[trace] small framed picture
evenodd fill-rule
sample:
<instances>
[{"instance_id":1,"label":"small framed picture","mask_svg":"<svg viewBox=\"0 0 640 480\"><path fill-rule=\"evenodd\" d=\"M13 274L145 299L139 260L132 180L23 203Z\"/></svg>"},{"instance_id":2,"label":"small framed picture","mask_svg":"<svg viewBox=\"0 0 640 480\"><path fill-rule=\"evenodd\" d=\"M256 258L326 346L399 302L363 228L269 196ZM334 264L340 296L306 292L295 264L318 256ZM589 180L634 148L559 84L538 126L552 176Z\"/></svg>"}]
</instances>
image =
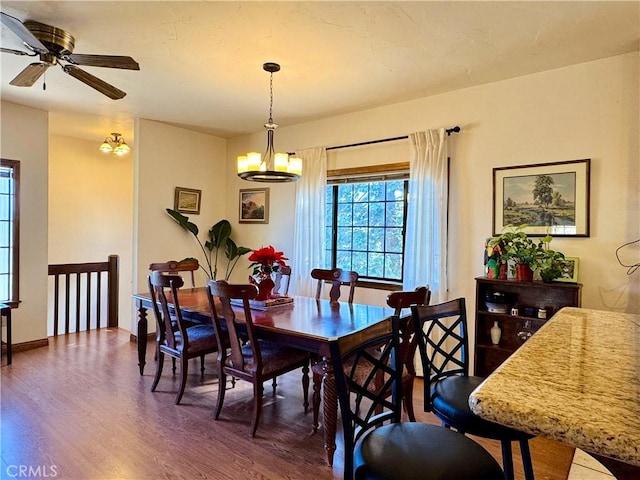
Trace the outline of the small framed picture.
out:
<instances>
[{"instance_id":1,"label":"small framed picture","mask_svg":"<svg viewBox=\"0 0 640 480\"><path fill-rule=\"evenodd\" d=\"M563 270L561 277L555 279L555 281L574 283L578 283L579 257L565 257L565 261L567 265Z\"/></svg>"},{"instance_id":2,"label":"small framed picture","mask_svg":"<svg viewBox=\"0 0 640 480\"><path fill-rule=\"evenodd\" d=\"M258 188L254 189L241 189L239 193L239 223L253 223L268 224L269 216L269 188Z\"/></svg>"},{"instance_id":3,"label":"small framed picture","mask_svg":"<svg viewBox=\"0 0 640 480\"><path fill-rule=\"evenodd\" d=\"M174 205L174 209L179 212L184 213L194 214L198 215L200 213L201 199L201 190L179 187L175 187Z\"/></svg>"}]
</instances>

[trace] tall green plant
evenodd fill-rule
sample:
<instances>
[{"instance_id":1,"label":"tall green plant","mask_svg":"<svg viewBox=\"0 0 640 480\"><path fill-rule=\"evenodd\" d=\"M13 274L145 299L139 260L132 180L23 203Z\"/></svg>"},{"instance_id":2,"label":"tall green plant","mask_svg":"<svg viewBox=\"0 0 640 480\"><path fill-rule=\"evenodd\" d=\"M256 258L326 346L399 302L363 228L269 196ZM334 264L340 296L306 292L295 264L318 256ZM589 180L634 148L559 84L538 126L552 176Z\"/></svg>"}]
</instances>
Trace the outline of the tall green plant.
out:
<instances>
[{"instance_id":1,"label":"tall green plant","mask_svg":"<svg viewBox=\"0 0 640 480\"><path fill-rule=\"evenodd\" d=\"M232 227L229 221L225 219L221 220L212 226L208 231L208 238L203 245L199 237L199 227L194 223L189 221L188 217L173 209L167 208L166 211L180 226L192 234L198 243L205 259L207 268L200 264L200 266L210 278L217 279L219 253L222 248L227 261L224 279L228 280L240 257L250 252L251 249L237 245L231 238Z\"/></svg>"}]
</instances>

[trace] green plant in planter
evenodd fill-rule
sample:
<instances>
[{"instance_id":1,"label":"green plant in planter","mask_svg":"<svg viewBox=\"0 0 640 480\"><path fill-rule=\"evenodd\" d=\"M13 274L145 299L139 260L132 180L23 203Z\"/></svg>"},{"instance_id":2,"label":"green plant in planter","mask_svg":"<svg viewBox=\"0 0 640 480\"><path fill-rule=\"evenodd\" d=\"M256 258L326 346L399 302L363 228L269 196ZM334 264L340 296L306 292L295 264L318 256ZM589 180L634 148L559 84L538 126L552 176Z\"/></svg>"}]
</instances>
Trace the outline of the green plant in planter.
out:
<instances>
[{"instance_id":1,"label":"green plant in planter","mask_svg":"<svg viewBox=\"0 0 640 480\"><path fill-rule=\"evenodd\" d=\"M549 248L549 244L551 241L551 236L548 235L542 239L542 252L538 261L538 269L542 280L548 283L560 277L567 265L564 254Z\"/></svg>"},{"instance_id":2,"label":"green plant in planter","mask_svg":"<svg viewBox=\"0 0 640 480\"><path fill-rule=\"evenodd\" d=\"M537 269L541 256L542 248L542 241L536 242L527 235L524 230L528 225L524 224L519 226L507 225L504 232L500 235L489 240L489 247L501 246L501 260L512 262L512 273L515 269L515 265L528 265L533 270Z\"/></svg>"},{"instance_id":3,"label":"green plant in planter","mask_svg":"<svg viewBox=\"0 0 640 480\"><path fill-rule=\"evenodd\" d=\"M211 279L217 279L219 251L224 248L225 257L227 258L227 262L224 279L228 280L240 257L252 251L246 247L239 246L230 238L232 229L229 221L225 219L221 220L211 227L208 232L208 239L203 245L198 236L199 230L197 225L189 221L189 218L174 210L167 207L166 211L180 226L192 234L198 243L203 253L207 266L206 270L202 264L200 266Z\"/></svg>"}]
</instances>

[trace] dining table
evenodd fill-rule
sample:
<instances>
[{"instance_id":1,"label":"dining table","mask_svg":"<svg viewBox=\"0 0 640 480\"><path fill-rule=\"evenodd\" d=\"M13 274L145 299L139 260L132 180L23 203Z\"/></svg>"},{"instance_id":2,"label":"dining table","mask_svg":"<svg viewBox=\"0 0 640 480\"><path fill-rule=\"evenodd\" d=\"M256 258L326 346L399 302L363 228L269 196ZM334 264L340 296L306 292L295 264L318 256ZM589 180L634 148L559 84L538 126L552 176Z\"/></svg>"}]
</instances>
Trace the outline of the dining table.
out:
<instances>
[{"instance_id":1,"label":"dining table","mask_svg":"<svg viewBox=\"0 0 640 480\"><path fill-rule=\"evenodd\" d=\"M599 461L619 480L640 479L640 315L583 308L565 307L558 312L499 367L470 395L469 404L473 412L483 418L538 436L546 437L583 450Z\"/></svg>"},{"instance_id":2,"label":"dining table","mask_svg":"<svg viewBox=\"0 0 640 480\"><path fill-rule=\"evenodd\" d=\"M251 309L251 316L254 326L254 332L261 338L304 350L316 355L324 362L325 375L323 381L323 424L325 436L324 446L328 465L332 467L336 444L337 417L338 405L337 392L331 366L329 344L336 339L359 331L393 316L393 309L386 307L344 302L332 302L328 300L302 296L293 296L293 302L287 303L264 309ZM180 289L179 298L180 308L184 318L194 322L204 323L211 322L211 314L205 287ZM150 293L133 294L138 314L137 325L137 342L139 371L142 376L144 372L148 333L147 311L152 308ZM244 312L241 306L233 306L237 321L244 322ZM319 425L313 425L314 432Z\"/></svg>"}]
</instances>

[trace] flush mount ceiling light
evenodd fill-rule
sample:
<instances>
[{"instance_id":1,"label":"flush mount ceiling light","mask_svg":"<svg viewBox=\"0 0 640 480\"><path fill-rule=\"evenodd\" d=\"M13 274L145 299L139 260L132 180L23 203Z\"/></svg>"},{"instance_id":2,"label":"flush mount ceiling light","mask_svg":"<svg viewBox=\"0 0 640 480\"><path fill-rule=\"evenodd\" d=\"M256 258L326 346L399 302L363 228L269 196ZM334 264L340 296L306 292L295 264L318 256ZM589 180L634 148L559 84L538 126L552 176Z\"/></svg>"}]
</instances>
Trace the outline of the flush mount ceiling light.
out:
<instances>
[{"instance_id":1,"label":"flush mount ceiling light","mask_svg":"<svg viewBox=\"0 0 640 480\"><path fill-rule=\"evenodd\" d=\"M126 144L123 138L120 133L111 133L111 137L106 137L104 141L99 148L102 152L108 153L112 152L120 156L130 152L131 148Z\"/></svg>"},{"instance_id":2,"label":"flush mount ceiling light","mask_svg":"<svg viewBox=\"0 0 640 480\"><path fill-rule=\"evenodd\" d=\"M264 125L267 132L267 146L264 158L257 152L251 152L237 157L237 173L239 177L245 180L258 182L281 183L297 181L301 177L302 171L302 159L291 157L289 153L276 153L273 145L274 132L278 125L274 123L272 116L273 98L273 73L280 71L280 64L268 62L263 65L263 69L270 73L270 98L269 119Z\"/></svg>"}]
</instances>

